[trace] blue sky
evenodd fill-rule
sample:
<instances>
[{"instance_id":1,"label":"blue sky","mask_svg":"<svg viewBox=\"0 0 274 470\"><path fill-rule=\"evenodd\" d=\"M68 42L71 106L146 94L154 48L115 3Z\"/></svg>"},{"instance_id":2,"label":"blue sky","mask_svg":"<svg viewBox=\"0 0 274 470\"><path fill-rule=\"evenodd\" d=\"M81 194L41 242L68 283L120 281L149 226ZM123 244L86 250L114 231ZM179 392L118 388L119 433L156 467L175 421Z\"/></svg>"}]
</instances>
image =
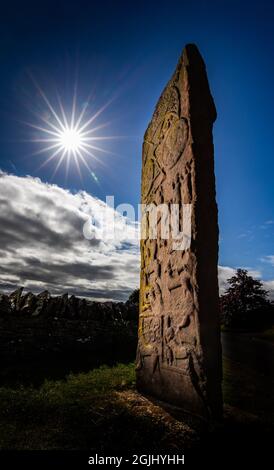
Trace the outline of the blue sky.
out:
<instances>
[{"instance_id":1,"label":"blue sky","mask_svg":"<svg viewBox=\"0 0 274 470\"><path fill-rule=\"evenodd\" d=\"M141 148L143 135L161 91L170 77L185 43L193 42L197 44L206 62L209 80L218 115L214 128L215 160L220 230L220 265L228 267L247 267L260 273L263 279L271 282L274 278L274 212L273 208L274 190L273 180L274 168L273 148L274 144L274 86L274 6L272 1L249 2L248 6L235 1L112 2L102 1L58 2L57 6L50 2L28 4L7 10L2 9L0 35L1 72L0 77L0 165L2 171L21 176L30 175L74 192L82 190L104 201L106 194L114 194L116 203L126 202L137 205L140 197ZM54 104L56 88L60 93L66 109L70 109L74 80L78 76L78 105L80 109L92 89L95 96L87 110L89 116L107 102L114 99L98 118L95 124L110 123L107 127L100 130L99 135L120 137L102 143L103 148L114 154L96 153L102 163L90 161L91 168L98 179L99 185L87 171L83 171L83 181L79 177L74 167L65 179L64 167L60 167L53 180L51 176L57 163L53 161L38 170L48 154L32 155L38 148L36 143L27 142L33 135L33 131L21 121L38 122L32 111L43 112L43 105L30 77L34 76Z\"/></svg>"}]
</instances>

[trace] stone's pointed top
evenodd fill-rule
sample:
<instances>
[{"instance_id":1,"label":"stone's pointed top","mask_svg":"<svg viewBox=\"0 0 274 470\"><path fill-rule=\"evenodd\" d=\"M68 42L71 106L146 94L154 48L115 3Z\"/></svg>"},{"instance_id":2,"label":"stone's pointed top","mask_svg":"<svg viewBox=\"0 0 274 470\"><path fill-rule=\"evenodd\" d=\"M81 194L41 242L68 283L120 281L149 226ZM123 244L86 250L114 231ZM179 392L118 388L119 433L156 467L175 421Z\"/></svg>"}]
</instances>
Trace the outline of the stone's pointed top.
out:
<instances>
[{"instance_id":1,"label":"stone's pointed top","mask_svg":"<svg viewBox=\"0 0 274 470\"><path fill-rule=\"evenodd\" d=\"M194 44L187 44L184 48L180 57L176 68L171 78L164 89L156 105L152 119L149 124L145 134L145 142L150 142L154 141L155 136L159 134L165 114L172 113L182 119L192 119L192 138L194 138L194 127L199 129L201 126L209 124L210 127L216 119L217 115L214 101L211 94L207 76L206 67L203 59L196 45ZM146 160L146 152L144 152L142 157ZM201 129L198 134L201 135Z\"/></svg>"},{"instance_id":2,"label":"stone's pointed top","mask_svg":"<svg viewBox=\"0 0 274 470\"><path fill-rule=\"evenodd\" d=\"M198 47L194 44L186 44L179 59L177 66L173 75L167 86L161 96L156 108L158 107L165 98L166 93L170 87L175 87L180 91L181 97L181 111L183 115L188 115L190 108L192 117L208 121L212 123L216 120L217 115L214 101L211 94L207 76L206 67L205 63L199 51Z\"/></svg>"},{"instance_id":3,"label":"stone's pointed top","mask_svg":"<svg viewBox=\"0 0 274 470\"><path fill-rule=\"evenodd\" d=\"M205 69L205 63L201 54L198 48L195 44L190 43L185 45L182 51L177 67L181 67L198 66Z\"/></svg>"},{"instance_id":4,"label":"stone's pointed top","mask_svg":"<svg viewBox=\"0 0 274 470\"><path fill-rule=\"evenodd\" d=\"M199 66L205 68L205 64L201 54L200 53L198 47L194 44L189 43L191 44L186 44L182 52L181 60L183 66L194 66L192 65Z\"/></svg>"}]
</instances>

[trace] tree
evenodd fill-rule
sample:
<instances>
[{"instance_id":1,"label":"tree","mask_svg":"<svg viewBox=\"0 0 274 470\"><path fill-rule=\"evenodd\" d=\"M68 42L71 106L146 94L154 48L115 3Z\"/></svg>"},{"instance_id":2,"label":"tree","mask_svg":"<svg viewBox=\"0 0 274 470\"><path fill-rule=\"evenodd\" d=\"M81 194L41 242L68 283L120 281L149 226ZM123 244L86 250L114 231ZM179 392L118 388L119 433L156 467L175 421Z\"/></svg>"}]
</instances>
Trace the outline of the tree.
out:
<instances>
[{"instance_id":1,"label":"tree","mask_svg":"<svg viewBox=\"0 0 274 470\"><path fill-rule=\"evenodd\" d=\"M273 305L268 298L268 293L263 287L262 282L253 278L252 276L248 275L248 271L243 269L238 269L235 275L231 277L228 281L229 286L224 295L221 296L220 301L221 315L223 324L228 327L237 328L263 328L273 323Z\"/></svg>"},{"instance_id":2,"label":"tree","mask_svg":"<svg viewBox=\"0 0 274 470\"><path fill-rule=\"evenodd\" d=\"M138 289L134 289L136 290L133 290L128 299L128 300L130 303L139 304L139 296L140 290Z\"/></svg>"}]
</instances>

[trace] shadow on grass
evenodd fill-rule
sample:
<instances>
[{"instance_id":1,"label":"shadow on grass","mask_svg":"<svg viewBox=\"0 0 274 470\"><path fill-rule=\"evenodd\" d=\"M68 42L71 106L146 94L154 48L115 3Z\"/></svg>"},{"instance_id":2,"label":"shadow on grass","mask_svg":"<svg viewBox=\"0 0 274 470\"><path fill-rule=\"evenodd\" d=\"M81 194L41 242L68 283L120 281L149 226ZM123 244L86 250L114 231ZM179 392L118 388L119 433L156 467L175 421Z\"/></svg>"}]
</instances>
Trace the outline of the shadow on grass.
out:
<instances>
[{"instance_id":1,"label":"shadow on grass","mask_svg":"<svg viewBox=\"0 0 274 470\"><path fill-rule=\"evenodd\" d=\"M87 450L91 453L122 455L135 453L180 453L187 450L192 453L192 460L197 456L216 456L216 452L221 453L226 460L238 453L248 459L255 453L261 460L268 454L272 440L274 409L273 399L274 385L273 381L226 359L224 365L224 391L225 409L224 422L211 431L199 421L188 415L176 412L172 409L138 394L135 389L135 373L134 364L121 364L111 367L104 366L85 373L76 374L72 373L64 380L46 380L41 386L4 386L0 388L1 411L0 444L1 449L40 450Z\"/></svg>"},{"instance_id":2,"label":"shadow on grass","mask_svg":"<svg viewBox=\"0 0 274 470\"><path fill-rule=\"evenodd\" d=\"M136 348L134 343L131 347L125 347L122 343L120 348L114 347L95 352L84 346L72 349L69 349L54 353L50 352L43 354L31 354L30 357L19 356L10 361L4 359L1 361L0 382L0 386L20 387L22 385L26 386L31 385L37 387L41 386L45 380L57 380L64 379L71 373L77 374L84 372L88 372L103 365L106 365L111 367L118 363L123 363L127 364L135 360Z\"/></svg>"},{"instance_id":3,"label":"shadow on grass","mask_svg":"<svg viewBox=\"0 0 274 470\"><path fill-rule=\"evenodd\" d=\"M161 407L155 405L135 391L135 369L134 364L124 365L120 364L112 368L105 366L86 373L76 375L71 373L65 381L46 381L40 388L26 387L15 388L5 387L0 387L1 415L0 442L1 449L38 450L55 450L59 449L76 450L88 450L103 454L112 453L116 455L137 452L162 452L169 449L178 450L183 446L189 448L196 437L196 432L186 425L168 415Z\"/></svg>"}]
</instances>

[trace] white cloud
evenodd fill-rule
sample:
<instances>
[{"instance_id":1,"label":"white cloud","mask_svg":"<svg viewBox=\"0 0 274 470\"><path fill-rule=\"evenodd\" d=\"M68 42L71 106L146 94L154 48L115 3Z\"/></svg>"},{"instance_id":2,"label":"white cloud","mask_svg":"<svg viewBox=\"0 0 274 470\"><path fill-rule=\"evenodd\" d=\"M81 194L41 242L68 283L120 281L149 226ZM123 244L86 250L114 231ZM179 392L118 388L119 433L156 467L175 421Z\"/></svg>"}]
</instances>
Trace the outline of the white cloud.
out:
<instances>
[{"instance_id":1,"label":"white cloud","mask_svg":"<svg viewBox=\"0 0 274 470\"><path fill-rule=\"evenodd\" d=\"M218 266L219 287L220 293L221 294L223 294L228 286L227 280L235 274L236 270L236 269L230 267L224 266Z\"/></svg>"},{"instance_id":2,"label":"white cloud","mask_svg":"<svg viewBox=\"0 0 274 470\"><path fill-rule=\"evenodd\" d=\"M256 279L261 279L262 275L262 273L260 271L253 269L249 267L242 267L242 269L244 269L248 271L248 275L251 276Z\"/></svg>"},{"instance_id":3,"label":"white cloud","mask_svg":"<svg viewBox=\"0 0 274 470\"><path fill-rule=\"evenodd\" d=\"M265 289L269 292L269 297L273 302L274 300L274 280L270 280L268 281L264 281L264 285Z\"/></svg>"},{"instance_id":4,"label":"white cloud","mask_svg":"<svg viewBox=\"0 0 274 470\"><path fill-rule=\"evenodd\" d=\"M37 178L22 177L0 173L0 253L1 257L0 290L13 289L19 285L35 292L47 289L56 294L67 292L99 299L126 299L131 291L139 284L139 244L137 238L138 225L128 222L125 232L125 218L108 207L105 203L85 192L74 194L57 186L44 183ZM100 222L99 217L102 213L115 216L116 238L112 239L103 238L87 240L83 235L83 226L92 214L96 224L97 236L103 233L104 228Z\"/></svg>"},{"instance_id":5,"label":"white cloud","mask_svg":"<svg viewBox=\"0 0 274 470\"><path fill-rule=\"evenodd\" d=\"M0 254L1 258L0 273L0 291L14 289L21 285L34 292L48 289L53 294L67 293L99 299L125 300L131 291L139 285L139 254L138 225L133 222L129 222L102 201L85 192L72 193L55 185L51 185L32 177L21 177L6 174L0 171ZM219 266L219 279L220 293L224 292L227 286L227 279L234 275L236 270L228 266ZM95 228L98 239L87 240L83 235L83 227L91 215L96 224ZM114 214L115 240L104 235L109 231L112 215ZM274 280L264 282L274 299ZM246 268L253 277L260 278L261 272ZM267 256L266 260L274 264L274 256ZM101 214L107 215L102 224Z\"/></svg>"},{"instance_id":6,"label":"white cloud","mask_svg":"<svg viewBox=\"0 0 274 470\"><path fill-rule=\"evenodd\" d=\"M261 229L265 230L271 228L271 227L274 223L274 220L269 220L265 221L261 226L260 224L259 229Z\"/></svg>"},{"instance_id":7,"label":"white cloud","mask_svg":"<svg viewBox=\"0 0 274 470\"><path fill-rule=\"evenodd\" d=\"M261 261L264 262L269 263L273 265L274 267L274 255L271 255L263 257L262 256Z\"/></svg>"}]
</instances>

